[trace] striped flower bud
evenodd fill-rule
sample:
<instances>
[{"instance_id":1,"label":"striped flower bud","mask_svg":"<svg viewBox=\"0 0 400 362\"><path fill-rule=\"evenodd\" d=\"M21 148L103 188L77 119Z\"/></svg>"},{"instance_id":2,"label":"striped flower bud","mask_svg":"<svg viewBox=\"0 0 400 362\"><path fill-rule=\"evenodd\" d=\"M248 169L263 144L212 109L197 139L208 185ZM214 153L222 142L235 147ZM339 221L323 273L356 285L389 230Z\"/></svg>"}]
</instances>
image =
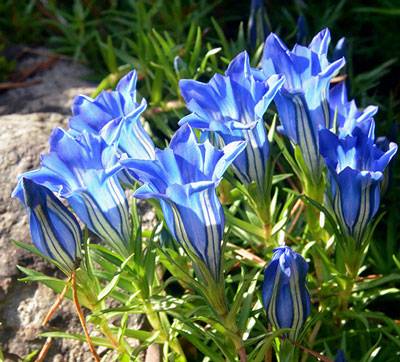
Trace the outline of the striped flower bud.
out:
<instances>
[{"instance_id":1,"label":"striped flower bud","mask_svg":"<svg viewBox=\"0 0 400 362\"><path fill-rule=\"evenodd\" d=\"M290 339L296 339L305 321L310 313L310 298L306 286L306 276L308 268L307 262L298 254L286 246L274 249L273 258L266 268L264 276L263 293L263 301L269 322L277 329L286 328L291 328L292 330L289 334Z\"/></svg>"},{"instance_id":2,"label":"striped flower bud","mask_svg":"<svg viewBox=\"0 0 400 362\"><path fill-rule=\"evenodd\" d=\"M80 247L82 239L81 230L77 221L73 214L63 205L49 189L23 177L22 181L23 195L19 200L26 206L29 216L30 230L32 241L36 247L41 253L55 262L65 274L69 275L76 268L77 263L81 256L81 251Z\"/></svg>"}]
</instances>

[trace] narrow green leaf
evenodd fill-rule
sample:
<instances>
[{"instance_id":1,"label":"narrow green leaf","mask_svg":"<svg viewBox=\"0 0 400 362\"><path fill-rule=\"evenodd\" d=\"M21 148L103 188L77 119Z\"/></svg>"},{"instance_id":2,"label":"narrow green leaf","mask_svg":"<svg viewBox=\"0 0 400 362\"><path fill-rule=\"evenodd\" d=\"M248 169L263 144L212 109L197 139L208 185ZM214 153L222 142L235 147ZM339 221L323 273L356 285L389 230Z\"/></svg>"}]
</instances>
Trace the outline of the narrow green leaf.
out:
<instances>
[{"instance_id":1,"label":"narrow green leaf","mask_svg":"<svg viewBox=\"0 0 400 362\"><path fill-rule=\"evenodd\" d=\"M196 71L195 67L197 63L198 62L202 44L202 34L201 29L199 26L196 33L196 37L193 50L190 59L189 64L189 68L191 71L194 75Z\"/></svg>"},{"instance_id":2,"label":"narrow green leaf","mask_svg":"<svg viewBox=\"0 0 400 362\"><path fill-rule=\"evenodd\" d=\"M228 223L232 225L236 226L244 230L253 235L255 235L262 239L265 237L264 230L256 226L233 216L229 213L226 213L225 216Z\"/></svg>"},{"instance_id":3,"label":"narrow green leaf","mask_svg":"<svg viewBox=\"0 0 400 362\"><path fill-rule=\"evenodd\" d=\"M159 338L160 332L158 331L153 331L153 332L141 330L139 330L127 328L125 330L125 336L130 338L134 338L140 341L145 342L149 344L154 343L161 343L165 342L163 340ZM112 331L117 331L117 328L112 328Z\"/></svg>"},{"instance_id":4,"label":"narrow green leaf","mask_svg":"<svg viewBox=\"0 0 400 362\"><path fill-rule=\"evenodd\" d=\"M45 332L40 334L40 336L44 337L59 338L77 340L82 342L86 342L86 338L85 335L76 333L70 333L58 331L53 331L55 332ZM91 336L91 339L94 345L99 346L101 346L113 349L114 347L111 342L104 338L96 337Z\"/></svg>"},{"instance_id":5,"label":"narrow green leaf","mask_svg":"<svg viewBox=\"0 0 400 362\"><path fill-rule=\"evenodd\" d=\"M121 275L127 265L131 260L134 256L134 254L131 254L121 265L118 269L117 272L109 283L102 289L98 295L97 300L99 302L101 301L109 295L114 289L117 286L119 281L121 277Z\"/></svg>"},{"instance_id":6,"label":"narrow green leaf","mask_svg":"<svg viewBox=\"0 0 400 362\"><path fill-rule=\"evenodd\" d=\"M218 48L214 48L209 50L206 54L201 63L200 68L200 72L204 72L206 68L209 58L220 52L223 49L219 47Z\"/></svg>"},{"instance_id":7,"label":"narrow green leaf","mask_svg":"<svg viewBox=\"0 0 400 362\"><path fill-rule=\"evenodd\" d=\"M223 49L224 49L224 53L228 58L232 58L232 54L231 54L229 45L226 37L225 36L224 32L216 20L212 17L211 20L213 25Z\"/></svg>"},{"instance_id":8,"label":"narrow green leaf","mask_svg":"<svg viewBox=\"0 0 400 362\"><path fill-rule=\"evenodd\" d=\"M358 282L353 290L358 291L365 290L378 287L387 283L392 282L399 281L400 279L400 274L391 274L376 279L368 280L368 279L361 282Z\"/></svg>"}]
</instances>

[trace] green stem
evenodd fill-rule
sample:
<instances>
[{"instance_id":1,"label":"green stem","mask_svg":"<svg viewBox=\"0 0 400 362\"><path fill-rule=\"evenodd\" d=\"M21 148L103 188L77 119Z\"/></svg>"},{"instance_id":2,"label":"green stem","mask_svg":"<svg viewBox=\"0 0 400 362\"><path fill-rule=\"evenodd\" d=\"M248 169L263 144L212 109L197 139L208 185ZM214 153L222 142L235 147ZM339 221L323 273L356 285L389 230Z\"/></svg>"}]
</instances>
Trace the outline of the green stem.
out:
<instances>
[{"instance_id":1,"label":"green stem","mask_svg":"<svg viewBox=\"0 0 400 362\"><path fill-rule=\"evenodd\" d=\"M311 205L306 205L306 214L307 224L311 233L313 237L317 242L320 241L326 242L328 236L326 232L321 228L320 221L320 211L315 207ZM318 203L322 205L324 197L324 182L320 182L318 185L310 182L306 182L304 186L304 194L311 199Z\"/></svg>"},{"instance_id":2,"label":"green stem","mask_svg":"<svg viewBox=\"0 0 400 362\"><path fill-rule=\"evenodd\" d=\"M266 244L271 237L272 235L272 225L269 223L264 223L263 226L264 233L264 237L266 242Z\"/></svg>"},{"instance_id":3,"label":"green stem","mask_svg":"<svg viewBox=\"0 0 400 362\"><path fill-rule=\"evenodd\" d=\"M183 350L178 340L174 339L169 340L167 331L165 329L162 322L161 322L159 313L155 312L151 304L145 301L143 301L147 318L152 328L160 332L159 338L163 341L168 342L171 349L179 356L175 361L183 362L187 361Z\"/></svg>"},{"instance_id":4,"label":"green stem","mask_svg":"<svg viewBox=\"0 0 400 362\"><path fill-rule=\"evenodd\" d=\"M347 278L343 286L343 291L340 295L339 302L339 308L344 311L348 309L348 303L352 293L355 283L357 279L360 268L363 262L364 254L364 248L358 244L355 240L349 237L345 241L344 246L337 246L342 249L342 255L345 267L346 273Z\"/></svg>"},{"instance_id":5,"label":"green stem","mask_svg":"<svg viewBox=\"0 0 400 362\"><path fill-rule=\"evenodd\" d=\"M92 282L92 280L84 269L79 269L76 274L78 283L81 287L80 292L84 294L89 304L88 306L93 313L99 312L106 307L104 301L100 302L97 301L97 295L100 290L95 290L92 286L97 284ZM108 340L113 347L120 353L129 355L129 349L130 349L124 340L118 341L118 338L114 335L109 327L107 319L100 316L95 317L92 322L99 327L102 333Z\"/></svg>"},{"instance_id":6,"label":"green stem","mask_svg":"<svg viewBox=\"0 0 400 362\"><path fill-rule=\"evenodd\" d=\"M286 339L282 339L279 351L279 362L294 362L299 360L299 355L298 351L294 345L288 340Z\"/></svg>"},{"instance_id":7,"label":"green stem","mask_svg":"<svg viewBox=\"0 0 400 362\"><path fill-rule=\"evenodd\" d=\"M228 334L235 348L237 355L239 356L240 362L247 362L247 356L242 337L240 332L237 326L235 318L229 315L228 309L224 292L225 288L216 286L215 288L210 288L210 295L208 296L208 300L210 304L220 318L221 322L225 328L229 332Z\"/></svg>"},{"instance_id":8,"label":"green stem","mask_svg":"<svg viewBox=\"0 0 400 362\"><path fill-rule=\"evenodd\" d=\"M128 350L130 348L126 346L124 341L122 341L122 344L112 332L110 328L106 319L101 318L101 320L99 326L102 333L110 342L114 347L114 349L123 354L129 354Z\"/></svg>"},{"instance_id":9,"label":"green stem","mask_svg":"<svg viewBox=\"0 0 400 362\"><path fill-rule=\"evenodd\" d=\"M150 301L152 287L147 285L147 280L143 280L139 281L132 280L132 284L134 285L135 289L140 292L139 298L140 297L143 304L145 313L148 320L153 330L158 331L160 343L158 344L167 343L173 351L177 354L177 358L174 359L178 362L187 362L186 357L182 348L177 338L169 338L169 328L170 326L167 318L161 319L166 314L162 312L156 312L153 307ZM156 273L156 280L159 284L159 277Z\"/></svg>"},{"instance_id":10,"label":"green stem","mask_svg":"<svg viewBox=\"0 0 400 362\"><path fill-rule=\"evenodd\" d=\"M306 219L308 227L313 238L317 243L317 248L321 243L325 243L329 238L329 236L325 230L321 227L320 222L320 216L321 212L317 208L312 205L308 204L306 207ZM324 192L324 184L325 183L321 182L317 185L309 182L306 182L304 186L304 194L311 199L320 204L323 204ZM316 275L319 284L322 284L324 280L324 271L323 262L321 257L318 251L313 248L312 253Z\"/></svg>"},{"instance_id":11,"label":"green stem","mask_svg":"<svg viewBox=\"0 0 400 362\"><path fill-rule=\"evenodd\" d=\"M319 284L320 285L324 282L325 278L324 267L322 258L319 251L319 250L316 249L320 246L317 245L313 245L315 246L310 250L311 256L312 256L315 270L316 277Z\"/></svg>"},{"instance_id":12,"label":"green stem","mask_svg":"<svg viewBox=\"0 0 400 362\"><path fill-rule=\"evenodd\" d=\"M255 211L262 224L264 232L264 239L267 246L269 242L271 237L272 228L271 215L270 209L271 199L270 190L263 190L257 187L257 191L253 198L254 204L257 206Z\"/></svg>"}]
</instances>

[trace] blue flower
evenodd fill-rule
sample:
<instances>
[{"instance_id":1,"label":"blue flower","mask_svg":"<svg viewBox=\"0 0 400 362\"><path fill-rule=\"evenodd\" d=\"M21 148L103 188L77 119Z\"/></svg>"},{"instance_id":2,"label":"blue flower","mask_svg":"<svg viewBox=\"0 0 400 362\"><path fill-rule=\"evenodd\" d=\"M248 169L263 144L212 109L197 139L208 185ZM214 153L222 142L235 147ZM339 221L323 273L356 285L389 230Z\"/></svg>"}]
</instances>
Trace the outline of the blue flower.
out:
<instances>
[{"instance_id":1,"label":"blue flower","mask_svg":"<svg viewBox=\"0 0 400 362\"><path fill-rule=\"evenodd\" d=\"M84 131L91 133L100 135L109 145L116 144L121 153L126 153L130 158L145 159L154 159L155 155L154 145L150 137L144 129L140 121L140 117L148 105L144 98L140 104L136 102L136 90L137 76L136 71L131 71L119 81L114 92L103 91L95 99L85 96L79 96L75 98L72 108L73 116L70 120L69 125L71 129L71 133L78 134Z\"/></svg>"},{"instance_id":2,"label":"blue flower","mask_svg":"<svg viewBox=\"0 0 400 362\"><path fill-rule=\"evenodd\" d=\"M129 255L128 246L131 232L131 228L128 203L124 192L118 180L118 172L122 169L117 161L115 149L111 146L107 145L102 138L83 130L81 134L75 136L59 128L54 130L50 138L50 153L42 156L40 169L21 174L15 193L22 200L22 178L32 179L35 183L45 186L67 200L81 221L85 223L89 229L111 245L113 249L124 255Z\"/></svg>"},{"instance_id":3,"label":"blue flower","mask_svg":"<svg viewBox=\"0 0 400 362\"><path fill-rule=\"evenodd\" d=\"M329 102L332 124L329 126L337 131L336 132L341 138L351 134L355 127L362 129L364 133L368 134L374 121L373 116L378 112L378 107L374 106L369 106L362 110L358 108L354 100L350 101L348 99L345 82L341 82L335 86L330 90L330 98Z\"/></svg>"},{"instance_id":4,"label":"blue flower","mask_svg":"<svg viewBox=\"0 0 400 362\"><path fill-rule=\"evenodd\" d=\"M243 183L248 184L254 181L261 189L264 185L266 165L269 154L269 145L263 120L263 116L276 93L283 83L283 78L277 75L271 76L267 81L257 81L252 74L247 53L243 51L231 62L224 76L219 74L214 75L209 83L203 83L192 80L180 80L180 86L182 95L186 102L188 108L192 113L182 119L179 124L189 123L193 127L218 133L221 142L225 145L234 141L247 140L246 150L236 158L233 164L234 172Z\"/></svg>"},{"instance_id":5,"label":"blue flower","mask_svg":"<svg viewBox=\"0 0 400 362\"><path fill-rule=\"evenodd\" d=\"M73 214L62 204L50 190L26 178L21 178L21 184L23 195L20 195L20 200L27 209L29 219L32 242L42 254L54 261L58 265L62 271L68 275L75 270L81 256L81 249L82 235L81 230L77 221Z\"/></svg>"},{"instance_id":6,"label":"blue flower","mask_svg":"<svg viewBox=\"0 0 400 362\"><path fill-rule=\"evenodd\" d=\"M123 165L134 172L143 184L135 193L135 197L144 199L151 198L159 199L167 225L174 237L184 248L190 254L196 255L205 265L215 279L220 281L221 243L223 238L224 222L223 210L216 194L216 189L225 171L246 145L242 142L236 142L225 146L223 150L216 149L207 141L199 144L195 134L189 125L185 125L178 130L172 139L169 147L163 150L156 150L156 159L152 161L147 161L131 159L122 160Z\"/></svg>"},{"instance_id":7,"label":"blue flower","mask_svg":"<svg viewBox=\"0 0 400 362\"><path fill-rule=\"evenodd\" d=\"M332 63L328 61L327 55L330 38L329 30L325 29L316 35L308 47L297 45L291 50L286 47L276 34L270 34L266 40L262 62L262 72L255 71L255 75L259 78L266 78L274 74L284 74L286 81L274 99L282 126L282 132L295 144L299 147L305 163L307 174L315 184L320 184L324 164L319 154L318 130L328 128L331 123L329 108L329 85L331 80L345 63L343 58Z\"/></svg>"},{"instance_id":8,"label":"blue flower","mask_svg":"<svg viewBox=\"0 0 400 362\"><path fill-rule=\"evenodd\" d=\"M330 205L338 219L346 235L352 237L357 243L361 243L366 229L372 219L378 211L380 200L380 186L383 179L383 174L390 161L397 151L397 144L391 143L385 152L374 144L374 122L367 134L362 128L355 127L351 135L340 138L329 130L320 130L320 149L328 168L330 183Z\"/></svg>"},{"instance_id":9,"label":"blue flower","mask_svg":"<svg viewBox=\"0 0 400 362\"><path fill-rule=\"evenodd\" d=\"M296 339L305 321L310 313L310 298L306 286L306 276L308 269L308 264L301 256L286 246L275 248L272 259L265 270L263 288L262 294L264 306L266 310L269 322L277 329L286 328L290 328L293 330L289 333L290 339Z\"/></svg>"}]
</instances>

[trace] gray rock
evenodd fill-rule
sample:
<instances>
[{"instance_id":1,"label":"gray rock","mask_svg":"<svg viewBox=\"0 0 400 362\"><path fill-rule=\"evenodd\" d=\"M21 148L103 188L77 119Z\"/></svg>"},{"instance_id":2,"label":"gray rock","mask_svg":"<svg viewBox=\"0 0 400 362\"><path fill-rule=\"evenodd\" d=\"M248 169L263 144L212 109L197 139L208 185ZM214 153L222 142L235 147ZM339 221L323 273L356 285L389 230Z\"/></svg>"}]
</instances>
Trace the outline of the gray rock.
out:
<instances>
[{"instance_id":1,"label":"gray rock","mask_svg":"<svg viewBox=\"0 0 400 362\"><path fill-rule=\"evenodd\" d=\"M74 97L79 94L91 95L95 88L92 84L85 80L90 74L87 68L80 64L65 60L59 59L54 65L42 72L38 72L34 77L28 79L27 81L34 81L38 83L26 88L19 88L10 90L0 96L0 114L27 113L48 112L69 115L72 102ZM48 60L46 56L29 56L21 60L16 68L19 70L25 70L40 62Z\"/></svg>"},{"instance_id":2,"label":"gray rock","mask_svg":"<svg viewBox=\"0 0 400 362\"><path fill-rule=\"evenodd\" d=\"M57 296L47 287L33 283L25 284L18 281L22 274L18 272L16 265L22 265L52 275L62 276L52 266L40 259L14 246L12 239L30 242L26 213L16 200L9 198L15 185L17 177L20 173L36 168L39 163L39 155L47 150L48 139L52 129L58 126L66 126L73 97L79 93L90 94L95 88L81 78L89 73L84 67L65 61L58 61L52 68L36 75L33 79L41 82L29 88L14 89L0 94L0 158L0 256L0 328L0 348L9 356L17 355L22 356L42 347L46 339L38 337L41 332L50 328L77 333L81 333L81 328L70 301L66 299L45 330L40 324ZM91 355L86 346L75 340L54 340L46 361L78 361L91 361ZM26 66L44 57L32 57L25 60L20 66Z\"/></svg>"},{"instance_id":3,"label":"gray rock","mask_svg":"<svg viewBox=\"0 0 400 362\"><path fill-rule=\"evenodd\" d=\"M34 114L17 114L2 116L0 118L0 227L0 253L8 256L0 262L0 277L4 278L15 275L15 266L17 261L23 257L23 253L18 249L12 247L11 240L29 241L29 236L26 213L20 205L18 201L10 197L12 191L16 184L17 176L23 172L37 167L39 162L39 155L47 149L47 141L50 133L53 128L65 124L65 116L53 113L36 113Z\"/></svg>"}]
</instances>

